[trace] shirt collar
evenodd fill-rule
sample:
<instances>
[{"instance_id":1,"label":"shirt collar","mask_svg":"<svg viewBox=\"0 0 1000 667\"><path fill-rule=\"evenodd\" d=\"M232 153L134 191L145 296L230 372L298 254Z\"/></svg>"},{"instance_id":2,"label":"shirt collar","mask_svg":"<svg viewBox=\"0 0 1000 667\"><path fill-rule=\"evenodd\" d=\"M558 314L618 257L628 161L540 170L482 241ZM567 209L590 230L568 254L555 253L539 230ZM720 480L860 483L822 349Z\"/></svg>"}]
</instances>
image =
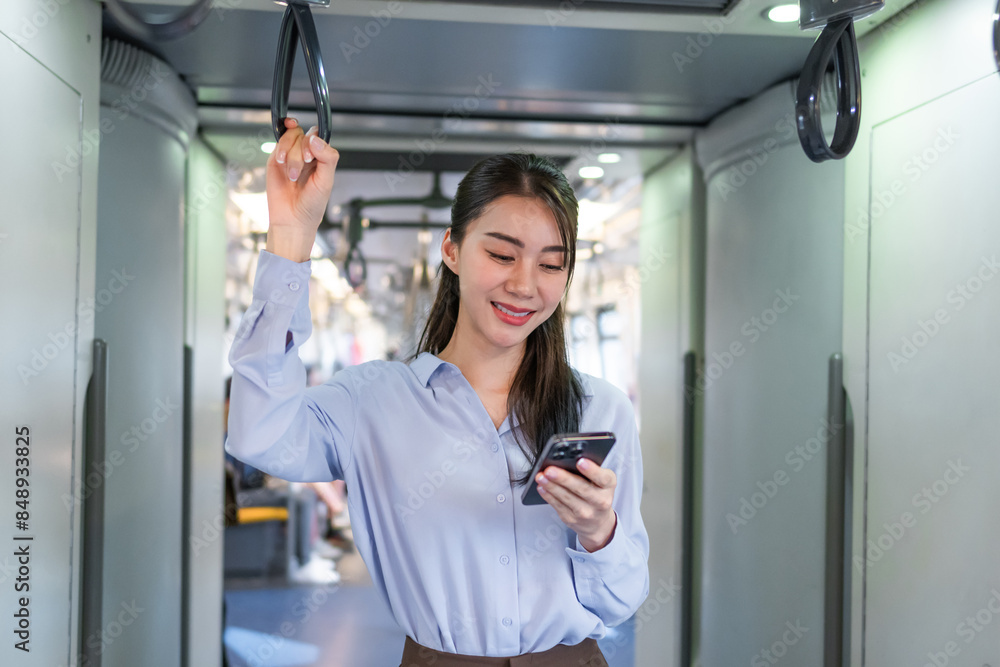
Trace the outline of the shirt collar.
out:
<instances>
[{"instance_id":1,"label":"shirt collar","mask_svg":"<svg viewBox=\"0 0 1000 667\"><path fill-rule=\"evenodd\" d=\"M431 377L438 368L447 363L433 354L425 351L419 354L414 360L410 362L409 367L423 386L427 387Z\"/></svg>"},{"instance_id":2,"label":"shirt collar","mask_svg":"<svg viewBox=\"0 0 1000 667\"><path fill-rule=\"evenodd\" d=\"M426 387L437 369L443 365L452 365L429 352L421 352L410 364L410 368L422 385ZM574 369L582 387L583 391L585 397L594 397L593 388L589 376Z\"/></svg>"}]
</instances>

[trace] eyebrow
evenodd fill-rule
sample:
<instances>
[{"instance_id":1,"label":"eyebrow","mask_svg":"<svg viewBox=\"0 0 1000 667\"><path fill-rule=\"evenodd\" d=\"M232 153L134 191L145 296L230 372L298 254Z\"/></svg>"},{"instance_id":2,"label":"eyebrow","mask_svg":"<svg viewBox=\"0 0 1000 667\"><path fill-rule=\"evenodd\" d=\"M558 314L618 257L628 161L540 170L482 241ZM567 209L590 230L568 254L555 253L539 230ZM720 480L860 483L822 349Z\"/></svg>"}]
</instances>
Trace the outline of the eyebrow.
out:
<instances>
[{"instance_id":1,"label":"eyebrow","mask_svg":"<svg viewBox=\"0 0 1000 667\"><path fill-rule=\"evenodd\" d=\"M499 232L487 232L484 234L510 243L522 249L526 246L521 240ZM547 246L542 249L542 252L556 251L559 252L567 252L567 247L560 245L556 245L554 246Z\"/></svg>"}]
</instances>

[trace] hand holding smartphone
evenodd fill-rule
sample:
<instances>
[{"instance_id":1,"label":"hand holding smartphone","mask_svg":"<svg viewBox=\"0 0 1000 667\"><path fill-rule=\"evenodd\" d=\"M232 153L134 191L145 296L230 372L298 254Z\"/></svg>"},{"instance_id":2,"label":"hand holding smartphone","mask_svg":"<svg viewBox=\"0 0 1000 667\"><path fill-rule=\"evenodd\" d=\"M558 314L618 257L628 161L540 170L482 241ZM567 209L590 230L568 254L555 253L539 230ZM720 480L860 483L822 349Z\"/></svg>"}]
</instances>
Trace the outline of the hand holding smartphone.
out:
<instances>
[{"instance_id":1,"label":"hand holding smartphone","mask_svg":"<svg viewBox=\"0 0 1000 667\"><path fill-rule=\"evenodd\" d=\"M536 478L539 472L551 465L556 466L582 477L585 476L576 468L577 458L586 458L598 465L602 464L616 439L612 432L591 432L587 433L555 434L548 440L532 470L529 482L522 495L522 503L526 505L547 504L538 492Z\"/></svg>"}]
</instances>

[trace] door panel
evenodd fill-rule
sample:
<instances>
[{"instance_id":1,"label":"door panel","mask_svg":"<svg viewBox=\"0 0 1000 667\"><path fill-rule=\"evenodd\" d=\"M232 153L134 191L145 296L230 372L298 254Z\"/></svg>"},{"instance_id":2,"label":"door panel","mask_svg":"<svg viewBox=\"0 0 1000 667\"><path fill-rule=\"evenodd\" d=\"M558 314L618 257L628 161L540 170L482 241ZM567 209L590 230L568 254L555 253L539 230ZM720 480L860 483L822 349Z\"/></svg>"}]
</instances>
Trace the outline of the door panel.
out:
<instances>
[{"instance_id":1,"label":"door panel","mask_svg":"<svg viewBox=\"0 0 1000 667\"><path fill-rule=\"evenodd\" d=\"M868 440L868 501L864 559L855 558L855 572L866 571L866 664L995 665L1000 651L1000 531L996 530L996 511L1000 506L1000 447L996 446L1000 423L1000 338L1000 190L996 186L997 155L1000 150L1000 79L994 74L876 127L872 139L872 170Z\"/></svg>"},{"instance_id":2,"label":"door panel","mask_svg":"<svg viewBox=\"0 0 1000 667\"><path fill-rule=\"evenodd\" d=\"M5 509L0 579L5 641L0 644L0 664L48 667L67 664L76 651L70 645L72 567L74 513L79 510L80 488L74 488L75 413L78 382L85 384L90 376L89 363L77 365L78 331L93 322L93 304L79 302L79 267L81 175L80 171L82 96L0 33L0 89L12 103L0 106L0 118L10 131L5 136L5 158L0 169L0 200L4 204L0 225L0 282L4 287L0 303L0 344L5 361L0 379L0 392L4 405L0 418L0 494ZM27 465L17 461L17 429L27 433ZM26 639L29 653L14 647Z\"/></svg>"}]
</instances>

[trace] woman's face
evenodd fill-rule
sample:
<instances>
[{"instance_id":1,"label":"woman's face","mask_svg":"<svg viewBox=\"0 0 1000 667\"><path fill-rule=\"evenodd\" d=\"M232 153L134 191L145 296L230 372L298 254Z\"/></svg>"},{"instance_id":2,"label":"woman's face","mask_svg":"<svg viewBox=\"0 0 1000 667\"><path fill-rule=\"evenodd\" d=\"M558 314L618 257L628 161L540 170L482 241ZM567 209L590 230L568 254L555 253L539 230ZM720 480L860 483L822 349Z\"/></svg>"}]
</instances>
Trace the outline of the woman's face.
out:
<instances>
[{"instance_id":1,"label":"woman's face","mask_svg":"<svg viewBox=\"0 0 1000 667\"><path fill-rule=\"evenodd\" d=\"M451 240L449 229L442 243L442 256L447 266L460 277L460 304L456 335L477 337L476 344L505 348L522 345L530 333L550 317L560 302L567 284L568 268L568 252L560 236L556 220L550 209L538 199L507 195L494 200L480 217L469 224L460 248Z\"/></svg>"}]
</instances>

